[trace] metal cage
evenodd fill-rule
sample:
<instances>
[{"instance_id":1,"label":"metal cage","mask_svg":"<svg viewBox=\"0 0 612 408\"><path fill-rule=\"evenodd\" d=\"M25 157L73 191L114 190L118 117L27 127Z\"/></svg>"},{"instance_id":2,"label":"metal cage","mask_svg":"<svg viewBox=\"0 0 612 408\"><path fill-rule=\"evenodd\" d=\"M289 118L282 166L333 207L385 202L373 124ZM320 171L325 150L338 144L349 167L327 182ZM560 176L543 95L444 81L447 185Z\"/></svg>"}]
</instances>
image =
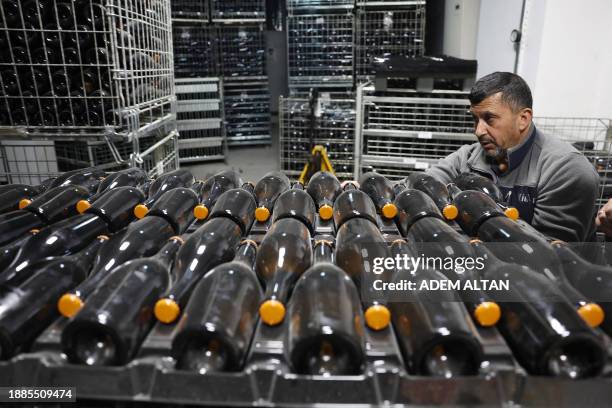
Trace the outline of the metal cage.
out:
<instances>
[{"instance_id":1,"label":"metal cage","mask_svg":"<svg viewBox=\"0 0 612 408\"><path fill-rule=\"evenodd\" d=\"M225 117L226 121L227 142L229 146L267 144L271 144L271 130L270 99L268 81L268 76L234 79L236 78L224 78L223 87Z\"/></svg>"},{"instance_id":2,"label":"metal cage","mask_svg":"<svg viewBox=\"0 0 612 408\"><path fill-rule=\"evenodd\" d=\"M28 2L1 2L0 13L3 23L0 33L0 87L5 91L0 100L0 119L2 127L19 127L22 133L32 136L66 135L79 136L119 135L130 138L150 131L173 118L173 71L170 11L169 2L158 0L135 1L127 0L110 0L104 5L94 2L55 2L47 0L37 0Z\"/></svg>"},{"instance_id":3,"label":"metal cage","mask_svg":"<svg viewBox=\"0 0 612 408\"><path fill-rule=\"evenodd\" d=\"M177 99L177 124L179 132L179 153L181 162L195 162L217 160L223 160L226 155L226 140L225 136L222 82L219 78L186 78L175 80Z\"/></svg>"},{"instance_id":4,"label":"metal cage","mask_svg":"<svg viewBox=\"0 0 612 408\"><path fill-rule=\"evenodd\" d=\"M287 17L288 59L288 73L290 86L298 85L335 86L351 86L353 82L353 17L351 13L338 14L300 15Z\"/></svg>"},{"instance_id":5,"label":"metal cage","mask_svg":"<svg viewBox=\"0 0 612 408\"><path fill-rule=\"evenodd\" d=\"M235 78L265 76L266 72L265 38L262 25L251 25L249 26L224 26L219 28L220 34L220 58L221 72L224 78Z\"/></svg>"},{"instance_id":6,"label":"metal cage","mask_svg":"<svg viewBox=\"0 0 612 408\"><path fill-rule=\"evenodd\" d=\"M415 1L413 2L397 2L397 9L387 5L385 9L375 9L359 8L356 13L355 32L355 75L361 80L368 77L372 79L375 73L372 67L372 63L379 59L383 59L393 56L421 56L424 52L425 18L425 1Z\"/></svg>"},{"instance_id":7,"label":"metal cage","mask_svg":"<svg viewBox=\"0 0 612 408\"><path fill-rule=\"evenodd\" d=\"M266 0L211 0L211 17L213 22L243 22L247 21L254 22L265 22L266 14Z\"/></svg>"},{"instance_id":8,"label":"metal cage","mask_svg":"<svg viewBox=\"0 0 612 408\"><path fill-rule=\"evenodd\" d=\"M338 99L326 94L322 93L315 103L308 98L291 97L287 98L281 97L279 102L280 130L280 158L281 168L288 176L298 177L309 159L311 150L314 145L322 145L326 147L328 156L334 168L337 177L341 179L352 179L355 175L354 167L355 157L354 143L355 99Z\"/></svg>"},{"instance_id":9,"label":"metal cage","mask_svg":"<svg viewBox=\"0 0 612 408\"><path fill-rule=\"evenodd\" d=\"M288 15L296 15L304 12L308 13L314 10L325 10L330 9L334 10L345 9L352 10L354 7L354 0L287 0L287 9Z\"/></svg>"},{"instance_id":10,"label":"metal cage","mask_svg":"<svg viewBox=\"0 0 612 408\"><path fill-rule=\"evenodd\" d=\"M197 20L208 21L210 18L210 6L209 1L195 0L170 0L172 18L175 19Z\"/></svg>"},{"instance_id":11,"label":"metal cage","mask_svg":"<svg viewBox=\"0 0 612 408\"><path fill-rule=\"evenodd\" d=\"M209 26L198 24L174 24L173 29L174 57L175 71L175 78L200 77L213 77L220 74L219 57L220 50L219 45L219 33L217 27Z\"/></svg>"}]
</instances>

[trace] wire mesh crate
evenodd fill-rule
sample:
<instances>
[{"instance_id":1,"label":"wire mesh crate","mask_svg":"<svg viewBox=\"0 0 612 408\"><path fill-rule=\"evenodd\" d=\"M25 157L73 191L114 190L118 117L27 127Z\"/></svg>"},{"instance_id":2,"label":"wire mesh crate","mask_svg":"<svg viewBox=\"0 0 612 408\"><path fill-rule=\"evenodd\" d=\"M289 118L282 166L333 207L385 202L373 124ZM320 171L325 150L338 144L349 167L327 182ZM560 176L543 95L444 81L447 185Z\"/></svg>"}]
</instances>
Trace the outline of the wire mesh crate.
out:
<instances>
[{"instance_id":1,"label":"wire mesh crate","mask_svg":"<svg viewBox=\"0 0 612 408\"><path fill-rule=\"evenodd\" d=\"M355 74L360 81L366 78L372 79L375 72L371 66L375 61L388 58L392 56L421 56L424 52L425 18L425 1L398 2L398 7L386 6L386 9L358 9L356 13L355 44Z\"/></svg>"},{"instance_id":2,"label":"wire mesh crate","mask_svg":"<svg viewBox=\"0 0 612 408\"><path fill-rule=\"evenodd\" d=\"M422 171L465 144L474 143L473 128L473 120L468 110L470 106L467 93L458 91L436 90L427 92L405 89L400 92L376 92L373 87L366 84L358 87L357 100L359 114L356 123L356 130L361 157L359 166L361 171L374 169L392 179L402 178L411 171Z\"/></svg>"},{"instance_id":3,"label":"wire mesh crate","mask_svg":"<svg viewBox=\"0 0 612 408\"><path fill-rule=\"evenodd\" d=\"M170 0L171 8L171 14L173 19L199 20L206 21L210 20L210 3L206 0Z\"/></svg>"},{"instance_id":4,"label":"wire mesh crate","mask_svg":"<svg viewBox=\"0 0 612 408\"><path fill-rule=\"evenodd\" d=\"M35 0L26 2L5 1L0 4L0 16L3 22L0 31L0 86L4 91L0 101L0 118L2 127L19 127L30 136L45 135L98 136L102 134L117 134L129 137L137 136L142 128L145 132L173 118L173 70L169 2L159 0L136 1L126 0L115 0L103 5L95 1L67 2L55 2L48 0Z\"/></svg>"},{"instance_id":5,"label":"wire mesh crate","mask_svg":"<svg viewBox=\"0 0 612 408\"><path fill-rule=\"evenodd\" d=\"M213 77L220 74L219 57L220 53L218 28L199 24L174 24L173 29L174 59L175 71L175 78L200 77Z\"/></svg>"},{"instance_id":6,"label":"wire mesh crate","mask_svg":"<svg viewBox=\"0 0 612 408\"><path fill-rule=\"evenodd\" d=\"M341 179L354 179L354 164L355 160L354 147L355 98L336 99L322 92L316 100L297 97L281 98L279 103L280 127L280 155L281 169L288 175L294 177L299 176L310 157L312 146L317 145L322 145L326 147L328 156L333 166L337 176Z\"/></svg>"},{"instance_id":7,"label":"wire mesh crate","mask_svg":"<svg viewBox=\"0 0 612 408\"><path fill-rule=\"evenodd\" d=\"M596 206L599 207L607 202L612 196L612 120L597 118L571 118L549 117L535 117L534 121L537 129L570 143L586 157L593 165L600 177L600 185L599 194Z\"/></svg>"},{"instance_id":8,"label":"wire mesh crate","mask_svg":"<svg viewBox=\"0 0 612 408\"><path fill-rule=\"evenodd\" d=\"M177 99L177 124L179 132L179 153L181 162L193 162L217 160L225 159L226 149L222 87L221 80L217 78L197 78L189 79L175 79Z\"/></svg>"},{"instance_id":9,"label":"wire mesh crate","mask_svg":"<svg viewBox=\"0 0 612 408\"><path fill-rule=\"evenodd\" d=\"M424 4L426 2L423 0L356 0L356 6L362 8L381 8L392 9L397 7L401 7Z\"/></svg>"},{"instance_id":10,"label":"wire mesh crate","mask_svg":"<svg viewBox=\"0 0 612 408\"><path fill-rule=\"evenodd\" d=\"M266 14L266 0L211 0L211 13L213 22L252 21L265 22Z\"/></svg>"},{"instance_id":11,"label":"wire mesh crate","mask_svg":"<svg viewBox=\"0 0 612 408\"><path fill-rule=\"evenodd\" d=\"M221 72L225 78L232 78L266 76L266 70L265 39L262 25L251 25L249 26L224 26L219 28L220 34L220 56Z\"/></svg>"},{"instance_id":12,"label":"wire mesh crate","mask_svg":"<svg viewBox=\"0 0 612 408\"><path fill-rule=\"evenodd\" d=\"M289 85L317 85L326 84L327 86L352 85L353 79L353 17L351 13L337 14L298 15L287 18Z\"/></svg>"},{"instance_id":13,"label":"wire mesh crate","mask_svg":"<svg viewBox=\"0 0 612 408\"><path fill-rule=\"evenodd\" d=\"M288 15L296 15L302 13L308 13L313 11L311 10L322 10L331 9L335 10L344 9L352 10L354 7L354 0L287 0L287 9Z\"/></svg>"},{"instance_id":14,"label":"wire mesh crate","mask_svg":"<svg viewBox=\"0 0 612 408\"><path fill-rule=\"evenodd\" d=\"M236 79L232 78L224 78L223 85L225 120L228 146L267 144L271 144L271 132L270 99L268 81L266 76Z\"/></svg>"}]
</instances>

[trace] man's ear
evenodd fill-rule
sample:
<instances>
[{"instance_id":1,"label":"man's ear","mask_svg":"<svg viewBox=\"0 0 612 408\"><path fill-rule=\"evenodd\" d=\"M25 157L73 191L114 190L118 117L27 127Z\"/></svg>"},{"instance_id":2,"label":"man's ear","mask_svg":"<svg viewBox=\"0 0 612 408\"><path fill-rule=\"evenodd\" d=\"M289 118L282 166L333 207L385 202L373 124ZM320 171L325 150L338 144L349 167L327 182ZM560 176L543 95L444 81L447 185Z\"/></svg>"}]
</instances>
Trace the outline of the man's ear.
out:
<instances>
[{"instance_id":1,"label":"man's ear","mask_svg":"<svg viewBox=\"0 0 612 408\"><path fill-rule=\"evenodd\" d=\"M522 133L523 132L528 129L530 125L532 120L533 114L532 110L529 108L523 108L519 113L518 119L519 129Z\"/></svg>"}]
</instances>

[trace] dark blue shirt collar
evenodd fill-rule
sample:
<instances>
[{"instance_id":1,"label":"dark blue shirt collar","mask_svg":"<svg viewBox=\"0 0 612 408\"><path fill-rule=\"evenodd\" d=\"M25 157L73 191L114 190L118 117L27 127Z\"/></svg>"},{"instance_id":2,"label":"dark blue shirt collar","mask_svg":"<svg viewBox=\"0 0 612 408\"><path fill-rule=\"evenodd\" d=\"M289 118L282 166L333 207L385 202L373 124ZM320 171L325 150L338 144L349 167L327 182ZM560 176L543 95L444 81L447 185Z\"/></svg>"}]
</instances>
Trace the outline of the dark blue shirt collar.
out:
<instances>
[{"instance_id":1,"label":"dark blue shirt collar","mask_svg":"<svg viewBox=\"0 0 612 408\"><path fill-rule=\"evenodd\" d=\"M532 121L530 127L529 134L522 143L512 148L508 149L507 153L508 169L502 174L507 174L519 166L531 148L534 140L535 130L535 126ZM495 162L490 165L492 169L498 177L502 173L499 169L499 165Z\"/></svg>"}]
</instances>

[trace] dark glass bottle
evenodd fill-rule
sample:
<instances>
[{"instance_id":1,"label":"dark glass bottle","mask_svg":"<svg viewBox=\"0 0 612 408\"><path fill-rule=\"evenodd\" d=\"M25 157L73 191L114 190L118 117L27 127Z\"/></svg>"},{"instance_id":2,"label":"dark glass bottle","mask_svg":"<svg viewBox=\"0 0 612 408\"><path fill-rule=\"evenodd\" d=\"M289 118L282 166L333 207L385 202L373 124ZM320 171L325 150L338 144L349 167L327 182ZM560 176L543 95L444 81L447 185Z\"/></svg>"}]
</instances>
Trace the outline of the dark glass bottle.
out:
<instances>
[{"instance_id":1,"label":"dark glass bottle","mask_svg":"<svg viewBox=\"0 0 612 408\"><path fill-rule=\"evenodd\" d=\"M56 5L57 12L59 25L61 29L68 30L74 28L75 24L75 18L73 6L70 2L57 2Z\"/></svg>"},{"instance_id":2,"label":"dark glass bottle","mask_svg":"<svg viewBox=\"0 0 612 408\"><path fill-rule=\"evenodd\" d=\"M63 351L73 363L95 366L110 365L124 365L134 356L144 338L154 324L153 307L158 298L169 289L171 281L170 269L182 241L179 237L175 237L163 246L157 255L147 258L132 260L114 269L88 298L87 302L80 312L69 321L62 333L61 343Z\"/></svg>"},{"instance_id":3,"label":"dark glass bottle","mask_svg":"<svg viewBox=\"0 0 612 408\"><path fill-rule=\"evenodd\" d=\"M333 212L334 223L337 231L346 221L355 218L364 218L375 224L377 223L376 214L376 208L370 197L362 191L354 188L349 188L339 195L334 203ZM348 184L348 186L353 186L352 184Z\"/></svg>"},{"instance_id":4,"label":"dark glass bottle","mask_svg":"<svg viewBox=\"0 0 612 408\"><path fill-rule=\"evenodd\" d=\"M178 330L172 341L172 355L176 360L178 369L195 371L201 374L213 371L241 371L257 321L257 309L263 298L263 293L256 275L253 270L256 254L256 244L252 241L247 240L242 242L233 261L219 265L207 274L196 286L183 315L177 326Z\"/></svg>"},{"instance_id":5,"label":"dark glass bottle","mask_svg":"<svg viewBox=\"0 0 612 408\"><path fill-rule=\"evenodd\" d=\"M199 189L198 194L200 197L200 204L194 210L195 217L199 220L205 220L210 210L215 204L220 196L227 191L242 186L242 180L238 174L233 170L224 170L206 179Z\"/></svg>"},{"instance_id":6,"label":"dark glass bottle","mask_svg":"<svg viewBox=\"0 0 612 408\"><path fill-rule=\"evenodd\" d=\"M456 220L466 234L473 236L477 235L480 225L490 218L504 216L500 209L496 204L495 201L485 194L479 191L468 190L460 193L455 196L453 202L459 212L458 216Z\"/></svg>"},{"instance_id":7,"label":"dark glass bottle","mask_svg":"<svg viewBox=\"0 0 612 408\"><path fill-rule=\"evenodd\" d=\"M413 172L406 180L407 187L423 191L430 196L444 217L449 220L454 220L458 214L458 209L450 200L449 193L445 185L430 175L422 172Z\"/></svg>"},{"instance_id":8,"label":"dark glass bottle","mask_svg":"<svg viewBox=\"0 0 612 408\"><path fill-rule=\"evenodd\" d=\"M89 193L85 188L78 186L65 186L53 188L39 195L32 201L25 199L20 202L20 206L24 209L0 215L0 245L5 244L34 228L38 228L44 225L49 225L62 219L68 218L76 213L74 210L74 204L79 200L89 195Z\"/></svg>"},{"instance_id":9,"label":"dark glass bottle","mask_svg":"<svg viewBox=\"0 0 612 408\"><path fill-rule=\"evenodd\" d=\"M292 189L286 191L279 196L275 204L272 222L285 218L294 218L302 222L309 230L311 234L314 234L314 226L316 214L316 206L311 196L305 191L294 186Z\"/></svg>"},{"instance_id":10,"label":"dark glass bottle","mask_svg":"<svg viewBox=\"0 0 612 408\"><path fill-rule=\"evenodd\" d=\"M468 375L476 375L484 358L482 346L479 341L479 335L466 309L455 291L431 291L419 289L422 281L440 281L447 278L438 271L421 266L417 270L399 269L394 281L399 283L403 280L414 282L416 290L404 292L402 301L389 303L398 340L408 371L413 374L449 378ZM404 240L397 240L392 245L391 252L395 258L406 256L412 258L416 255Z\"/></svg>"},{"instance_id":11,"label":"dark glass bottle","mask_svg":"<svg viewBox=\"0 0 612 408\"><path fill-rule=\"evenodd\" d=\"M311 235L307 227L301 222L292 218L286 218L275 222L265 235L260 245L256 261L256 271L261 281L266 283L265 299L259 309L259 314L263 322L271 326L280 324L284 319L286 311L285 305L289 297L294 284L310 265L312 260L312 250L310 242Z\"/></svg>"},{"instance_id":12,"label":"dark glass bottle","mask_svg":"<svg viewBox=\"0 0 612 408\"><path fill-rule=\"evenodd\" d=\"M15 286L7 284L0 285L0 302L3 306L0 310L0 359L8 358L14 355L21 347L30 343L49 325L59 317L57 310L54 305L61 294L73 287L83 280L87 274L91 261L107 238L101 237L91 243L80 252L66 257L47 258L31 266L34 270L26 280Z\"/></svg>"},{"instance_id":13,"label":"dark glass bottle","mask_svg":"<svg viewBox=\"0 0 612 408\"><path fill-rule=\"evenodd\" d=\"M86 200L82 200L78 202L76 208L79 213L84 213L91 205L91 204L105 193L115 188L128 186L135 187L139 187L144 185L148 179L146 174L141 168L131 168L119 171L118 171L107 176L101 181L95 194Z\"/></svg>"},{"instance_id":14,"label":"dark glass bottle","mask_svg":"<svg viewBox=\"0 0 612 408\"><path fill-rule=\"evenodd\" d=\"M96 191L101 181L106 177L106 173L102 170L95 168L89 168L85 169L81 169L66 173L56 179L50 186L54 187L70 185L78 185L87 188L92 194Z\"/></svg>"},{"instance_id":15,"label":"dark glass bottle","mask_svg":"<svg viewBox=\"0 0 612 408\"><path fill-rule=\"evenodd\" d=\"M185 169L179 169L161 175L151 183L146 201L134 208L134 213L137 218L143 218L155 202L166 192L171 189L178 187L185 187L189 188L196 181L190 171Z\"/></svg>"},{"instance_id":16,"label":"dark glass bottle","mask_svg":"<svg viewBox=\"0 0 612 408\"><path fill-rule=\"evenodd\" d=\"M252 194L248 189L242 188L235 188L224 192L216 200L209 218L227 217L239 225L244 236L248 234L254 221L254 212L256 207L256 203Z\"/></svg>"},{"instance_id":17,"label":"dark glass bottle","mask_svg":"<svg viewBox=\"0 0 612 408\"><path fill-rule=\"evenodd\" d=\"M271 214L275 203L277 199L284 191L288 190L291 186L290 180L281 172L270 172L265 175L259 180L255 186L254 192L257 202L258 207L255 213L255 217L259 222L263 222L267 221Z\"/></svg>"},{"instance_id":18,"label":"dark glass bottle","mask_svg":"<svg viewBox=\"0 0 612 408\"><path fill-rule=\"evenodd\" d=\"M486 194L496 202L502 209L507 216L512 219L515 220L519 218L519 213L517 209L506 204L502 194L498 186L493 183L493 181L488 178L472 173L461 173L454 179L454 183L460 190L473 190L480 191Z\"/></svg>"},{"instance_id":19,"label":"dark glass bottle","mask_svg":"<svg viewBox=\"0 0 612 408\"><path fill-rule=\"evenodd\" d=\"M413 248L416 253L432 259L435 266L448 279L455 282L460 281L462 287L469 281L475 281L479 278L473 262L471 267L466 267L466 260L475 258L471 247L467 239L458 233L441 219L432 217L425 217L414 223L406 235L408 241L414 243ZM482 326L491 326L497 323L501 315L501 311L498 305L483 290L462 290L459 295L476 321ZM452 260L454 268L449 270L442 268L447 260Z\"/></svg>"},{"instance_id":20,"label":"dark glass bottle","mask_svg":"<svg viewBox=\"0 0 612 408\"><path fill-rule=\"evenodd\" d=\"M390 252L386 241L377 226L368 219L360 218L354 218L342 224L337 230L336 241L336 264L348 274L360 290L363 305L365 312L365 321L367 326L374 330L381 330L386 328L390 321L390 312L386 305L387 299L384 292L376 291L374 287L375 281L390 282L393 278L395 271L384 268L380 273L375 272L374 262L376 258L390 258Z\"/></svg>"},{"instance_id":21,"label":"dark glass bottle","mask_svg":"<svg viewBox=\"0 0 612 408\"><path fill-rule=\"evenodd\" d=\"M315 202L317 206L319 215L322 220L328 220L332 218L333 214L333 207L336 199L342 191L342 188L340 183L334 174L329 172L319 171L314 174L310 179L308 183L307 191Z\"/></svg>"},{"instance_id":22,"label":"dark glass bottle","mask_svg":"<svg viewBox=\"0 0 612 408\"><path fill-rule=\"evenodd\" d=\"M17 253L23 244L33 235L39 232L39 229L32 229L27 233L0 248L0 271L4 271L11 263L15 257Z\"/></svg>"},{"instance_id":23,"label":"dark glass bottle","mask_svg":"<svg viewBox=\"0 0 612 408\"><path fill-rule=\"evenodd\" d=\"M392 183L386 177L374 172L370 172L362 175L359 181L360 187L373 201L379 213L387 219L393 219L397 214L397 209L393 202L395 198L395 194Z\"/></svg>"},{"instance_id":24,"label":"dark glass bottle","mask_svg":"<svg viewBox=\"0 0 612 408\"><path fill-rule=\"evenodd\" d=\"M476 255L484 258L486 267L482 276L487 279L508 280L511 289L501 295L508 300L499 302L503 312L497 327L507 342L518 361L530 374L557 376L575 379L596 376L601 372L605 364L607 354L598 336L575 312L574 308L560 291L543 275L519 265L500 261L481 241L472 241Z\"/></svg>"},{"instance_id":25,"label":"dark glass bottle","mask_svg":"<svg viewBox=\"0 0 612 408\"><path fill-rule=\"evenodd\" d=\"M58 304L58 309L63 316L72 318L81 308L90 295L113 270L128 261L142 257L153 256L175 233L174 229L165 219L153 216L149 216L130 224L126 230L112 236L108 243L99 252L94 261L89 275L86 280L71 291L60 298Z\"/></svg>"},{"instance_id":26,"label":"dark glass bottle","mask_svg":"<svg viewBox=\"0 0 612 408\"><path fill-rule=\"evenodd\" d=\"M197 282L213 268L222 263L230 261L234 256L242 235L240 227L230 219L223 217L219 217L208 221L194 232L180 249L172 273L174 278L172 287L155 305L155 315L158 320L164 323L172 323L177 319L188 300Z\"/></svg>"},{"instance_id":27,"label":"dark glass bottle","mask_svg":"<svg viewBox=\"0 0 612 408\"><path fill-rule=\"evenodd\" d=\"M180 235L186 231L188 227L192 224L195 218L193 214L193 209L198 203L198 198L196 194L192 189L181 187L177 187L166 192L156 201L147 214L147 216L156 216L164 219L171 225L176 235Z\"/></svg>"},{"instance_id":28,"label":"dark glass bottle","mask_svg":"<svg viewBox=\"0 0 612 408\"><path fill-rule=\"evenodd\" d=\"M420 190L408 188L403 190L396 198L394 202L398 210L398 215L397 223L402 235L406 235L414 223L423 218L428 217L443 219L442 215L432 199L426 194Z\"/></svg>"},{"instance_id":29,"label":"dark glass bottle","mask_svg":"<svg viewBox=\"0 0 612 408\"><path fill-rule=\"evenodd\" d=\"M364 359L364 329L359 294L355 285L345 272L333 263L333 250L329 241L317 241L314 248L314 264L298 280L289 303L288 354L294 371L300 374L319 375L354 375L361 372Z\"/></svg>"},{"instance_id":30,"label":"dark glass bottle","mask_svg":"<svg viewBox=\"0 0 612 408\"><path fill-rule=\"evenodd\" d=\"M18 184L14 184L7 187L4 192L0 192L0 214L6 213L20 209L20 202L25 199L31 200L42 192L38 187Z\"/></svg>"},{"instance_id":31,"label":"dark glass bottle","mask_svg":"<svg viewBox=\"0 0 612 408\"><path fill-rule=\"evenodd\" d=\"M105 193L93 203L91 207L87 209L85 213L94 214L105 220L111 232L116 232L122 229L130 223L134 218L134 209L138 204L143 202L144 198L143 194L137 187L118 187Z\"/></svg>"}]
</instances>

